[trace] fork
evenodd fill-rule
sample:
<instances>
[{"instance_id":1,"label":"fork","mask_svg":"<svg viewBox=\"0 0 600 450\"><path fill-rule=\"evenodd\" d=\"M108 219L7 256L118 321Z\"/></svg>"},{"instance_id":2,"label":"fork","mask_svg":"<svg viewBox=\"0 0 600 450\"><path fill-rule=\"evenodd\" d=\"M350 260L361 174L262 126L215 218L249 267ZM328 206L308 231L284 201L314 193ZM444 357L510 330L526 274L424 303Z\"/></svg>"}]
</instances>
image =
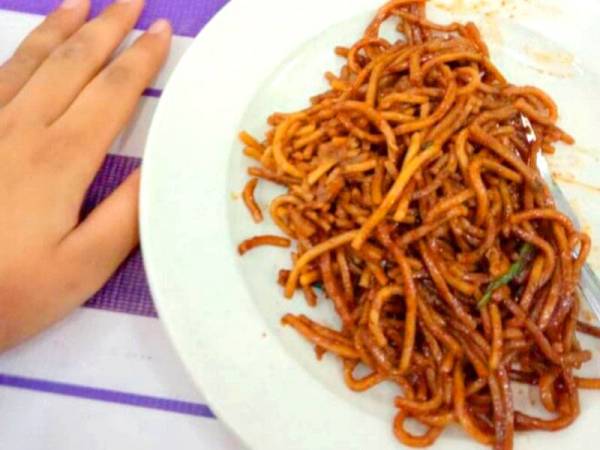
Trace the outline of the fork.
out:
<instances>
[{"instance_id":1,"label":"fork","mask_svg":"<svg viewBox=\"0 0 600 450\"><path fill-rule=\"evenodd\" d=\"M550 169L545 157L539 154L537 158L537 165L541 175L548 187L553 197L557 207L561 212L568 216L577 228L581 230L581 225L576 215L562 191L551 175ZM584 298L595 314L600 321L600 281L589 264L587 262L582 269L580 282L579 286Z\"/></svg>"}]
</instances>

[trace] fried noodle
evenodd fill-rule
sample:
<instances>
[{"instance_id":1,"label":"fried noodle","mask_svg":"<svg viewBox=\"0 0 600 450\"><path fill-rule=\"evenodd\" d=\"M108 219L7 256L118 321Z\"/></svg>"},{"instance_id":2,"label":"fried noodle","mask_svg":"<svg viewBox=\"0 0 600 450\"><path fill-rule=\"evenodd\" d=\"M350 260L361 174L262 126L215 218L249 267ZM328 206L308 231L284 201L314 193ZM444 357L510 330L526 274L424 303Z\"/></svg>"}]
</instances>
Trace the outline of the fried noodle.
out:
<instances>
[{"instance_id":1,"label":"fried noodle","mask_svg":"<svg viewBox=\"0 0 600 450\"><path fill-rule=\"evenodd\" d=\"M270 129L262 141L242 132L245 153L259 164L249 169L250 181L243 196L255 222L263 216L253 196L257 178L285 186L288 193L273 200L268 213L288 239L272 236L256 237L240 245L240 254L258 245L297 245L291 270L280 275L287 299L301 290L310 306L317 304L316 288L331 300L342 322L339 331L325 327L304 316L286 315L282 320L316 346L317 354L332 353L343 362L345 383L354 391L363 391L385 381L398 385L397 416L393 424L394 435L407 446L421 447L433 444L449 424L459 424L472 439L496 449L511 449L515 433L524 430L559 430L571 424L579 413L578 389L600 389L600 380L576 377L573 372L591 357L579 344L576 330L600 337L600 330L578 321L579 299L576 289L591 241L557 210L535 162L539 152L553 152L556 141L573 142L572 138L557 127L558 109L549 96L535 87L510 85L490 60L488 50L474 23L438 25L426 19L424 0L393 0L382 7L359 41L349 48L338 47L335 53L346 60L339 74L326 74L331 89L312 98L309 108L293 113L274 113L269 119ZM513 410L512 382L524 382L538 387L543 406L555 416L548 420ZM379 35L382 23L397 19L398 41L390 42ZM413 435L404 425L414 419L427 428L423 435ZM356 378L355 369L361 365L370 369L364 377Z\"/></svg>"}]
</instances>

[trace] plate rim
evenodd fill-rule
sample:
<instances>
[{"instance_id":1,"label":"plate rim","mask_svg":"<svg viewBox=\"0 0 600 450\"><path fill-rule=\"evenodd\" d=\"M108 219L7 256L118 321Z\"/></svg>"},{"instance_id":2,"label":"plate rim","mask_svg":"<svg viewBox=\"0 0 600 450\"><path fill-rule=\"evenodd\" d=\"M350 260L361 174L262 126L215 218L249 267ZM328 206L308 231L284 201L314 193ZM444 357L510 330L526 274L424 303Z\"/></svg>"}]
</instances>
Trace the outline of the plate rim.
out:
<instances>
[{"instance_id":1,"label":"plate rim","mask_svg":"<svg viewBox=\"0 0 600 450\"><path fill-rule=\"evenodd\" d=\"M163 255L159 254L165 247L157 247L153 241L161 233L152 222L156 217L153 204L155 189L152 185L160 158L160 143L163 139L165 124L169 122L168 113L176 96L183 89L176 84L184 80L190 85L184 72L193 66L192 60L213 36L222 32L218 30L236 15L247 13L250 8L247 1L232 0L217 13L195 40L173 74L166 88L151 125L145 157L142 166L142 174L140 204L140 224L145 266L151 291L164 327L192 380L205 395L211 407L232 431L251 448L271 450L280 449L283 443L289 448L306 448L306 442L288 442L279 438L265 437L264 425L243 423L250 413L238 414L230 408L231 401L225 402L216 398L214 380L209 380L209 374L200 375L196 369L201 365L208 368L213 361L201 361L197 359L198 353L190 345L202 346L200 342L191 343L177 328L184 325L176 315L173 299L181 294L177 287L170 285L170 280L165 279L164 267L159 267L157 263ZM271 347L276 347L289 365L285 368L297 371L295 379L299 380L313 392L315 388L322 389L282 348L280 344L276 343ZM335 433L319 434L318 448L325 450L339 448L338 439ZM372 0L353 0L351 11L347 11L347 17L372 8L374 4ZM345 403L323 389L323 394L329 407L323 404L318 405L327 412L333 408L344 408ZM277 11L277 0L253 0L253 11ZM388 445L392 442L399 447L388 428L388 436L380 444L374 443L372 433L367 434L369 445ZM368 430L370 423L376 425L380 420L370 420L363 412L343 417L359 417L364 427ZM341 5L348 6L347 0L327 0L326 7L334 11ZM305 0L302 8L319 7L322 11L324 7L322 0ZM330 422L319 418L317 423L309 424L301 422L305 429L314 430ZM174 267L168 267L168 274L174 275ZM288 45L293 51L300 42ZM358 447L345 446L349 448L363 448L359 441ZM263 74L265 78L270 74L269 70ZM305 34L303 41L311 37ZM277 59L273 68L281 61ZM279 392L286 393L281 387ZM292 8L288 5L287 12Z\"/></svg>"}]
</instances>

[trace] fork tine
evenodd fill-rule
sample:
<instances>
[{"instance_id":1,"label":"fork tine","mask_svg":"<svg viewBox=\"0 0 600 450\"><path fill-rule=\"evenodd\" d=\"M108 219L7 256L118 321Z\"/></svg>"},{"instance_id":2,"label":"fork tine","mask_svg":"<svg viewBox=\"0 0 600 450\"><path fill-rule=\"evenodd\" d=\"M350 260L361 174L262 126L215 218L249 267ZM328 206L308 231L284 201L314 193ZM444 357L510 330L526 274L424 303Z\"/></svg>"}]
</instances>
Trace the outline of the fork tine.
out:
<instances>
[{"instance_id":1,"label":"fork tine","mask_svg":"<svg viewBox=\"0 0 600 450\"><path fill-rule=\"evenodd\" d=\"M542 177L548 186L558 209L569 217L577 228L581 229L581 224L559 186L553 179L547 162L544 156L538 154L537 161L538 168ZM600 321L600 281L593 270L590 265L586 263L582 269L580 284L580 289L584 298L598 319Z\"/></svg>"},{"instance_id":2,"label":"fork tine","mask_svg":"<svg viewBox=\"0 0 600 450\"><path fill-rule=\"evenodd\" d=\"M600 281L589 264L585 264L582 269L580 285L583 296L584 297L598 319L600 320Z\"/></svg>"}]
</instances>

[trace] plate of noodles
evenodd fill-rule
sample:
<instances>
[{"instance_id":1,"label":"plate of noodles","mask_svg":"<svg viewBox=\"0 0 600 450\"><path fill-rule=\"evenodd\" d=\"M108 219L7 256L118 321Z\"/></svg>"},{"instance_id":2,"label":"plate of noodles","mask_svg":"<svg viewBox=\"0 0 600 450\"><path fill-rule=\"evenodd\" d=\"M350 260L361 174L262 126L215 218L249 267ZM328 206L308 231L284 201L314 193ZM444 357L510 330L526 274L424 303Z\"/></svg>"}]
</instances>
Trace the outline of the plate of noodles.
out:
<instances>
[{"instance_id":1,"label":"plate of noodles","mask_svg":"<svg viewBox=\"0 0 600 450\"><path fill-rule=\"evenodd\" d=\"M600 65L596 48L600 38L600 3L583 1L327 0L232 0L201 33L171 79L156 114L143 167L141 209L142 241L151 288L164 324L188 370L218 416L252 449L392 449L429 446L441 449L586 449L600 441L600 330L578 288L584 263L600 271L600 161L597 135L600 112ZM582 226L555 208L553 196L537 165L545 157Z\"/></svg>"}]
</instances>

